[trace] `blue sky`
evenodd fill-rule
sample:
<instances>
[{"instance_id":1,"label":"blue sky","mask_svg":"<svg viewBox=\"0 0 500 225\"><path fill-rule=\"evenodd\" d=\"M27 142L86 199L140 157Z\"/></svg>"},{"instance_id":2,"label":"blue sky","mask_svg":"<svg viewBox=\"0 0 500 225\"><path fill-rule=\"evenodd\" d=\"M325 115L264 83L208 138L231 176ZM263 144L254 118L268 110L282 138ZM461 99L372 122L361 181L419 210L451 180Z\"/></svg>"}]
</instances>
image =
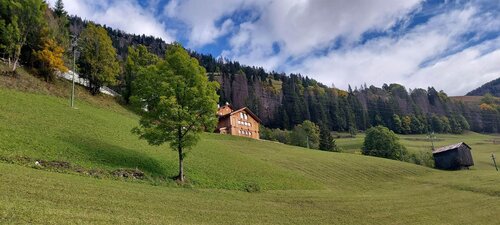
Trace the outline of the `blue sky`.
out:
<instances>
[{"instance_id":1,"label":"blue sky","mask_svg":"<svg viewBox=\"0 0 500 225\"><path fill-rule=\"evenodd\" d=\"M316 79L325 84L343 88L365 84L380 86L384 83L399 83L411 88L434 86L452 95L462 95L486 82L500 77L500 0L385 0L381 1L367 0L154 0L64 0L67 12L131 33L152 35L163 38L167 42L177 41L196 51L237 60L244 64L263 67L268 70L290 73L300 73Z\"/></svg>"}]
</instances>

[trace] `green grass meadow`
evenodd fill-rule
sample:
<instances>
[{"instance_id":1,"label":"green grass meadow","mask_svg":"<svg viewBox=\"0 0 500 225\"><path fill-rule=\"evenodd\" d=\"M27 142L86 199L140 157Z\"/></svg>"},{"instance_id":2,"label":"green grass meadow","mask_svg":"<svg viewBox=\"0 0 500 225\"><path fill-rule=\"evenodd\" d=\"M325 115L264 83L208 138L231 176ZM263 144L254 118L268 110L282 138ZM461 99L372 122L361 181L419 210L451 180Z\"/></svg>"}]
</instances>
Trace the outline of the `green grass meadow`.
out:
<instances>
[{"instance_id":1,"label":"green grass meadow","mask_svg":"<svg viewBox=\"0 0 500 225\"><path fill-rule=\"evenodd\" d=\"M471 170L455 171L440 171L430 168L397 161L358 155L363 139L363 133L353 138L339 138L336 143L344 149L344 153L335 153L312 150L266 141L204 133L199 144L189 152L185 163L189 184L182 186L168 180L177 173L177 155L166 146L153 147L130 132L138 122L138 116L103 96L99 101L77 101L77 109L70 109L66 96L52 96L45 93L30 93L0 87L0 224L237 224L500 224L500 173L495 171L490 156L492 152L500 155L499 136L471 133L460 135L437 135L436 146L464 141L472 147L475 165ZM147 175L145 180L122 179L106 176L94 176L69 170L39 168L34 164L36 160L69 162L72 166L82 168L86 171L111 171L122 168L139 169ZM399 137L410 151L429 151L430 144L425 135L408 135ZM250 185L261 187L261 192L248 193L244 190Z\"/></svg>"}]
</instances>

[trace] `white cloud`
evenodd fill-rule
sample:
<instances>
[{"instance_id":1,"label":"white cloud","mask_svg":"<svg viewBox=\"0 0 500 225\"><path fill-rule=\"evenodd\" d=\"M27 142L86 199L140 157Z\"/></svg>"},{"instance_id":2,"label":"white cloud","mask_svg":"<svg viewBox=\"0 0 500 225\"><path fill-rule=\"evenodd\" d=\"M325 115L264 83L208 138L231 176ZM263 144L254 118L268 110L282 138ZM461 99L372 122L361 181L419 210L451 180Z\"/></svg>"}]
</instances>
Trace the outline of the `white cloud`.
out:
<instances>
[{"instance_id":1,"label":"white cloud","mask_svg":"<svg viewBox=\"0 0 500 225\"><path fill-rule=\"evenodd\" d=\"M414 73L411 78L406 81L408 83L414 83L414 85L422 86L426 84L434 84L435 88L446 90L449 95L463 95L487 82L500 77L500 38L495 39L473 47L472 47L443 59L431 66L423 68ZM484 50L493 48L496 49L483 55Z\"/></svg>"},{"instance_id":2,"label":"white cloud","mask_svg":"<svg viewBox=\"0 0 500 225\"><path fill-rule=\"evenodd\" d=\"M88 20L94 21L101 24L106 24L107 26L122 30L129 33L150 35L162 38L167 42L171 42L175 40L173 36L170 32L175 32L173 31L167 32L165 24L157 20L151 12L138 5L136 1L130 0L64 0L63 2L69 14L76 15ZM49 4L53 5L56 0L49 0Z\"/></svg>"},{"instance_id":3,"label":"white cloud","mask_svg":"<svg viewBox=\"0 0 500 225\"><path fill-rule=\"evenodd\" d=\"M423 0L272 0L173 0L160 7L161 0L151 0L143 8L134 0L64 0L68 12L131 33L152 35L163 38L168 42L178 39L187 39L187 47L196 49L211 44L230 47L222 50L221 55L248 65L262 66L267 69L305 74L327 84L335 83L338 87L347 88L347 84L358 85L365 83L378 85L396 82L411 88L433 86L444 90L453 95L462 94L500 75L500 38L485 42L483 38L491 32L500 33L500 14L479 8L480 1L452 4L455 8L445 6L430 10L422 7ZM387 31L399 22L404 25L401 33L391 33L360 42L364 33L372 31ZM426 22L412 28L404 27L415 19L410 12L420 11L427 16L438 14ZM160 21L166 21L177 29L166 29L166 24ZM457 82L456 78L465 79ZM329 49L339 43L334 49Z\"/></svg>"},{"instance_id":4,"label":"white cloud","mask_svg":"<svg viewBox=\"0 0 500 225\"><path fill-rule=\"evenodd\" d=\"M364 32L369 31L383 30L392 26L397 20L402 18L410 11L417 7L420 0L408 0L404 1L396 0L375 1L357 0L343 0L339 1L321 0L310 1L306 0L276 0L263 3L260 19L251 24L246 23L241 25L238 32L231 38L232 50L225 53L230 57L237 59L249 64L257 63L264 58L273 56L279 58L270 69L280 67L287 59L304 57L317 50L323 50L332 44L336 39L341 38L346 42L356 42ZM273 45L278 45L281 52L277 55L273 55Z\"/></svg>"},{"instance_id":5,"label":"white cloud","mask_svg":"<svg viewBox=\"0 0 500 225\"><path fill-rule=\"evenodd\" d=\"M346 88L348 84L359 85L365 82L379 86L385 83L401 83L411 88L433 86L439 89L443 89L451 95L462 95L481 84L498 77L500 72L500 38L466 48L467 40L463 40L463 35L472 32L484 32L488 30L481 24L491 24L496 18L486 18L472 6L464 9L452 11L435 17L428 22L417 27L400 37L387 36L371 40L364 44L359 46L332 51L325 56L308 58L298 65L288 68L292 71L306 73L327 84L334 83L339 87ZM451 50L459 51L446 56Z\"/></svg>"},{"instance_id":6,"label":"white cloud","mask_svg":"<svg viewBox=\"0 0 500 225\"><path fill-rule=\"evenodd\" d=\"M233 22L230 20L225 20L221 26L216 26L217 21L233 13L244 6L246 2L243 0L221 0L210 2L203 0L171 0L164 8L165 15L173 19L179 20L189 26L189 47L197 47L212 43L216 41L216 39L230 32L233 27Z\"/></svg>"}]
</instances>

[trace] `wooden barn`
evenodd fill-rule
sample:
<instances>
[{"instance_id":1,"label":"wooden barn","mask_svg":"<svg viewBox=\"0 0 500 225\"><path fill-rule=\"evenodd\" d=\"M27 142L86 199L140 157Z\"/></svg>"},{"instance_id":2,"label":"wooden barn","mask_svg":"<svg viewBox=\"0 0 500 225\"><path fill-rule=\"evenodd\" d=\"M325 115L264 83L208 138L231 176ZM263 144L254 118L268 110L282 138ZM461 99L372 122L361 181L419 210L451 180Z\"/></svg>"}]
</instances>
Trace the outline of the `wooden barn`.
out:
<instances>
[{"instance_id":1,"label":"wooden barn","mask_svg":"<svg viewBox=\"0 0 500 225\"><path fill-rule=\"evenodd\" d=\"M246 107L239 109L235 110L231 105L227 104L219 108L218 113L219 120L218 125L215 131L216 133L227 134L252 138L257 139L260 137L259 132L260 119L252 112Z\"/></svg>"},{"instance_id":2,"label":"wooden barn","mask_svg":"<svg viewBox=\"0 0 500 225\"><path fill-rule=\"evenodd\" d=\"M435 163L435 167L439 169L450 170L457 170L465 168L469 169L469 167L474 165L473 159L471 153L471 149L468 145L463 142L455 144L436 149L433 151L433 155Z\"/></svg>"}]
</instances>

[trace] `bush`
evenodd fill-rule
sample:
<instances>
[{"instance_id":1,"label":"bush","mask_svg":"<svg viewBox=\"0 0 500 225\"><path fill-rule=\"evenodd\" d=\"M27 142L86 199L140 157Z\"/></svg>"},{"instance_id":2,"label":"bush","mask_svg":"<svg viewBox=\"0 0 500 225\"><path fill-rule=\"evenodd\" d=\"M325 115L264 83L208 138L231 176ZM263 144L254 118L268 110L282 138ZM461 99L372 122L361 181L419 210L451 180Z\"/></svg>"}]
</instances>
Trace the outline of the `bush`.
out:
<instances>
[{"instance_id":1,"label":"bush","mask_svg":"<svg viewBox=\"0 0 500 225\"><path fill-rule=\"evenodd\" d=\"M319 149L320 131L319 126L312 122L308 120L307 120L300 124L295 126L291 132L290 136L291 142L292 145L311 148L312 149Z\"/></svg>"},{"instance_id":2,"label":"bush","mask_svg":"<svg viewBox=\"0 0 500 225\"><path fill-rule=\"evenodd\" d=\"M433 156L431 152L418 152L416 153L412 153L407 156L404 161L432 168L434 167L434 160Z\"/></svg>"},{"instance_id":3,"label":"bush","mask_svg":"<svg viewBox=\"0 0 500 225\"><path fill-rule=\"evenodd\" d=\"M276 141L286 144L290 144L290 131L278 129L273 129L267 128L261 125L260 128L260 138L265 140Z\"/></svg>"},{"instance_id":4,"label":"bush","mask_svg":"<svg viewBox=\"0 0 500 225\"><path fill-rule=\"evenodd\" d=\"M249 183L245 184L244 190L247 192L252 193L256 192L260 192L261 190L261 188L259 184L254 182Z\"/></svg>"},{"instance_id":5,"label":"bush","mask_svg":"<svg viewBox=\"0 0 500 225\"><path fill-rule=\"evenodd\" d=\"M393 159L398 159L403 160L405 155L407 154L406 148L401 144L399 143L399 139L394 132L385 127L381 126L377 126L371 128L366 131L366 136L363 144L362 151L363 154L373 156L386 158Z\"/></svg>"}]
</instances>

